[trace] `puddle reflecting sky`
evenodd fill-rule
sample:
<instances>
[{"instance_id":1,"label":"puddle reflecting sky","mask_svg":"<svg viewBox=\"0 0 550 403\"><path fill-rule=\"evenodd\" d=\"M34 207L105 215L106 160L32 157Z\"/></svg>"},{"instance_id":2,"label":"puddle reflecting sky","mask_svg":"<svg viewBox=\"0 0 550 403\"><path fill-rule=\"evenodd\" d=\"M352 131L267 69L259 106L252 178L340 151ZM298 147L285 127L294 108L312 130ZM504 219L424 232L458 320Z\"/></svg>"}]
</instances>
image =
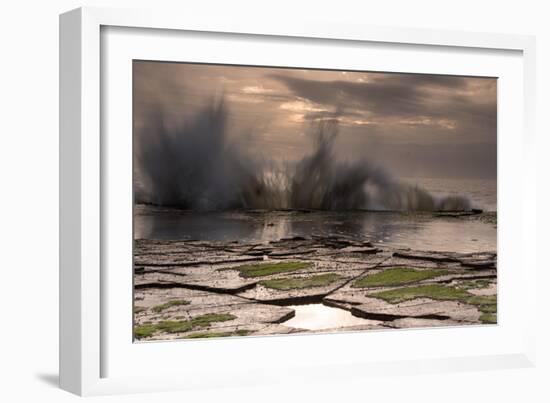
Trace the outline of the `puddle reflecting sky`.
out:
<instances>
[{"instance_id":1,"label":"puddle reflecting sky","mask_svg":"<svg viewBox=\"0 0 550 403\"><path fill-rule=\"evenodd\" d=\"M363 325L375 322L366 319L355 317L348 311L342 309L326 306L322 304L311 304L307 305L302 305L288 306L288 308L294 309L296 313L295 317L285 322L284 325L299 328L311 330L317 330L328 329L346 326Z\"/></svg>"}]
</instances>

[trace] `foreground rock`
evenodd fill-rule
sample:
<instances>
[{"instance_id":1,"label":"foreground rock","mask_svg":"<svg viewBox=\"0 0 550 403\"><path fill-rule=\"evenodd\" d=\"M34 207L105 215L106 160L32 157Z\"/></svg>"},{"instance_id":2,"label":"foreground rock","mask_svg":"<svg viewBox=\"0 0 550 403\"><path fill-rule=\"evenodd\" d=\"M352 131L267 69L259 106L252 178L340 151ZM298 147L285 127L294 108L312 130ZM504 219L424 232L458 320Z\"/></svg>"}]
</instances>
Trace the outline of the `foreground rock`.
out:
<instances>
[{"instance_id":1,"label":"foreground rock","mask_svg":"<svg viewBox=\"0 0 550 403\"><path fill-rule=\"evenodd\" d=\"M284 322L294 316L294 310L285 306L309 303L321 303L346 310L356 317L368 319L364 325L323 329L315 332L436 326L451 326L496 323L496 285L497 279L496 252L466 253L394 250L374 246L369 242L331 236L310 238L297 237L266 243L135 240L135 338L141 340L283 334L310 331L306 329L285 326Z\"/></svg>"},{"instance_id":2,"label":"foreground rock","mask_svg":"<svg viewBox=\"0 0 550 403\"><path fill-rule=\"evenodd\" d=\"M153 288L137 290L135 294L135 335L137 339L144 339L148 340L207 337L258 334L288 333L299 331L278 324L287 320L295 315L292 309L271 305L261 304L230 295L213 293L182 288Z\"/></svg>"}]
</instances>

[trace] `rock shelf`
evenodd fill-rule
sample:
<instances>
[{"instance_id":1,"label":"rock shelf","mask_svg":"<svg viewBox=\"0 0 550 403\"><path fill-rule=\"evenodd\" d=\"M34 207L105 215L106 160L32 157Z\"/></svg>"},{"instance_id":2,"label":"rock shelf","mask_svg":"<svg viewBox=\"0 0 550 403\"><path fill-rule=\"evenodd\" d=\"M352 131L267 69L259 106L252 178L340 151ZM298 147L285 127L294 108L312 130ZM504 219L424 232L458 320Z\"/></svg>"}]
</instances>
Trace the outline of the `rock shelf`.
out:
<instances>
[{"instance_id":1,"label":"rock shelf","mask_svg":"<svg viewBox=\"0 0 550 403\"><path fill-rule=\"evenodd\" d=\"M492 251L465 254L450 252L418 251L375 246L371 243L335 236L314 238L294 237L266 243L187 241L135 240L134 253L134 337L139 341L263 335L373 329L475 325L496 323L497 306L496 293L497 274L496 253ZM349 311L352 315L370 320L368 325L315 330L286 326L285 322L294 316L295 311L287 306L307 303L319 303Z\"/></svg>"}]
</instances>

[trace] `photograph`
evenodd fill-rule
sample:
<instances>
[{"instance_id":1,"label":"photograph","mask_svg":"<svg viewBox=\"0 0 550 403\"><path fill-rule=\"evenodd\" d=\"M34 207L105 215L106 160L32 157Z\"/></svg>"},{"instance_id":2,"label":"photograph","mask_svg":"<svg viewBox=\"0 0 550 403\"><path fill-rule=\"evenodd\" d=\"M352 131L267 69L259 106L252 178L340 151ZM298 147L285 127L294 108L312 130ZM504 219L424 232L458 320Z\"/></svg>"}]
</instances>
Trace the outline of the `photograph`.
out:
<instances>
[{"instance_id":1,"label":"photograph","mask_svg":"<svg viewBox=\"0 0 550 403\"><path fill-rule=\"evenodd\" d=\"M496 325L497 313L497 78L401 72L335 70L296 67L231 65L147 60L132 60L132 110L133 216L133 342L348 332L389 331L405 329Z\"/></svg>"}]
</instances>

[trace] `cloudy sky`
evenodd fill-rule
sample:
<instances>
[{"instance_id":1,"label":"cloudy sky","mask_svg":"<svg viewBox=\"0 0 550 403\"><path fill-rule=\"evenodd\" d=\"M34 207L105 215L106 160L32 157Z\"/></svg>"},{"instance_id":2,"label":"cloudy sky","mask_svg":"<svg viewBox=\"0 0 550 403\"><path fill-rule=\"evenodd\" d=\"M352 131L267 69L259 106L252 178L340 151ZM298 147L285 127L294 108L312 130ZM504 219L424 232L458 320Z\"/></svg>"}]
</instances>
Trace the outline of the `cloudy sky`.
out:
<instances>
[{"instance_id":1,"label":"cloudy sky","mask_svg":"<svg viewBox=\"0 0 550 403\"><path fill-rule=\"evenodd\" d=\"M336 142L337 157L343 159L367 158L383 165L398 177L496 178L497 105L496 98L496 79L431 75L246 67L136 61L134 65L134 123L138 128L146 123L151 111L161 107L166 119L175 123L191 118L214 99L224 97L229 110L230 139L255 155L274 160L297 160L310 152L312 147L311 131L317 121L324 120L338 121L339 135Z\"/></svg>"}]
</instances>

